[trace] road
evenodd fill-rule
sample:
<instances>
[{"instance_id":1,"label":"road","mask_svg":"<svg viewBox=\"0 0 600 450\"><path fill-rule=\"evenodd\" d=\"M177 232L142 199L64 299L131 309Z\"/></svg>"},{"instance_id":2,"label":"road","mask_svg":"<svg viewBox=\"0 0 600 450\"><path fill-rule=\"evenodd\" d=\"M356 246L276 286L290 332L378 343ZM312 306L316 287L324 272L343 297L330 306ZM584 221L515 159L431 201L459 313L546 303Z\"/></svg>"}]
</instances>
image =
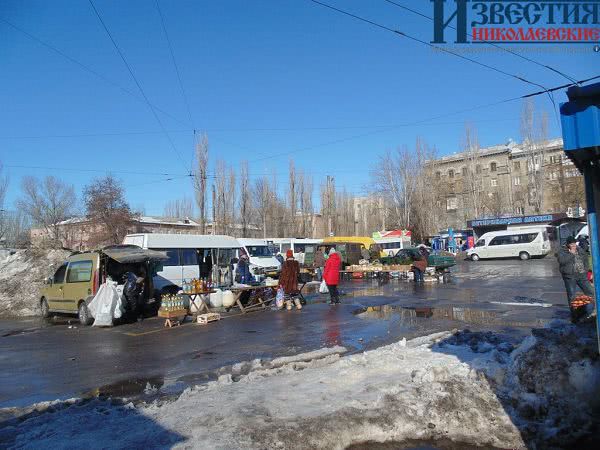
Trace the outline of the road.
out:
<instances>
[{"instance_id":1,"label":"road","mask_svg":"<svg viewBox=\"0 0 600 450\"><path fill-rule=\"evenodd\" d=\"M400 280L382 284L376 280L357 280L343 283L341 289L345 294L340 305L331 307L325 303L326 297L315 293L307 295L308 305L301 311L267 311L235 316L205 326L189 323L167 330L158 318L107 329L80 327L74 318L46 321L39 319L0 321L0 408L20 407L41 401L89 395L137 396L150 387L164 395L175 394L191 384L203 382L232 371L232 364L257 358L270 358L306 352L326 346L341 345L354 352L374 348L392 341L458 328L498 331L518 338L556 318L568 319L568 312L563 285L553 257L532 261L504 260L471 262L462 260L455 268L452 283L418 285Z\"/></svg>"}]
</instances>

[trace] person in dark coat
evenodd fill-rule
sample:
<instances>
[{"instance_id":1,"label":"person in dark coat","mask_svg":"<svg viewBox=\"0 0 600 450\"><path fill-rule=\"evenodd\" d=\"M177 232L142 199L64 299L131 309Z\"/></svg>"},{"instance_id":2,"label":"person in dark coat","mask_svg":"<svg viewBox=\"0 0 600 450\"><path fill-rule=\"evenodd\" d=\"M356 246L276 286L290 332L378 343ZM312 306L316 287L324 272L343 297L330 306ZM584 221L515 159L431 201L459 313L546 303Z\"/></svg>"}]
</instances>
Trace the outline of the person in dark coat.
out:
<instances>
[{"instance_id":1,"label":"person in dark coat","mask_svg":"<svg viewBox=\"0 0 600 450\"><path fill-rule=\"evenodd\" d=\"M279 286L284 289L286 307L288 310L292 310L292 299L297 309L303 309L300 300L297 296L299 291L298 288L298 280L300 272L300 267L299 262L294 259L293 252L290 248L286 253L286 259L282 267L279 280Z\"/></svg>"},{"instance_id":2,"label":"person in dark coat","mask_svg":"<svg viewBox=\"0 0 600 450\"><path fill-rule=\"evenodd\" d=\"M426 269L427 265L427 259L426 252L419 251L418 255L415 255L412 265L413 270L414 274L414 282L424 282L424 273Z\"/></svg>"},{"instance_id":3,"label":"person in dark coat","mask_svg":"<svg viewBox=\"0 0 600 450\"><path fill-rule=\"evenodd\" d=\"M332 248L329 253L329 257L326 262L323 277L327 286L330 296L330 305L336 304L340 303L338 290L337 287L339 283L339 273L341 265L341 258L334 248Z\"/></svg>"},{"instance_id":4,"label":"person in dark coat","mask_svg":"<svg viewBox=\"0 0 600 450\"><path fill-rule=\"evenodd\" d=\"M577 286L588 296L594 298L594 291L587 277L590 268L587 253L577 245L577 240L571 236L566 239L566 246L560 249L557 255L559 265L559 269L564 282L570 309L572 322L577 322L580 314L572 307L572 301L576 296Z\"/></svg>"},{"instance_id":5,"label":"person in dark coat","mask_svg":"<svg viewBox=\"0 0 600 450\"><path fill-rule=\"evenodd\" d=\"M316 252L314 258L314 262L315 272L318 281L322 281L323 273L323 269L325 265L325 261L326 262L323 250L319 247Z\"/></svg>"},{"instance_id":6,"label":"person in dark coat","mask_svg":"<svg viewBox=\"0 0 600 450\"><path fill-rule=\"evenodd\" d=\"M251 273L249 269L249 259L247 254L242 254L237 264L235 280L239 283L243 284L247 284L253 282L254 278Z\"/></svg>"}]
</instances>

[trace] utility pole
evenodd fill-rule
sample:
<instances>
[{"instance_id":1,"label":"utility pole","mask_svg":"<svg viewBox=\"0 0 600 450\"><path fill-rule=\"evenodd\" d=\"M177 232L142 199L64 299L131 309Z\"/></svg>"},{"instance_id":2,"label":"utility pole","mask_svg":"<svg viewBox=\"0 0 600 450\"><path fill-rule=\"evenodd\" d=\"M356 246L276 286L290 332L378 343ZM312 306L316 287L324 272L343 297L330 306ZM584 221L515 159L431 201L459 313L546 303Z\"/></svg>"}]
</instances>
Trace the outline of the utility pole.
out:
<instances>
[{"instance_id":1,"label":"utility pole","mask_svg":"<svg viewBox=\"0 0 600 450\"><path fill-rule=\"evenodd\" d=\"M213 221L212 228L212 233L213 235L217 234L216 231L216 192L214 182L212 185L212 223Z\"/></svg>"}]
</instances>

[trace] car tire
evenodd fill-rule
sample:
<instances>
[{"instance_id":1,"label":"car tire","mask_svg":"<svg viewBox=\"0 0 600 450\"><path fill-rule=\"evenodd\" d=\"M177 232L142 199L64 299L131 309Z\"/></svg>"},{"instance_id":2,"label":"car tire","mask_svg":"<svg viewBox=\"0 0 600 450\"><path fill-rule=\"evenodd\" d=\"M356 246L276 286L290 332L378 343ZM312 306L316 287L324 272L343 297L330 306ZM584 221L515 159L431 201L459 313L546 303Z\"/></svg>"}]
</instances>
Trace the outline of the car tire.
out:
<instances>
[{"instance_id":1,"label":"car tire","mask_svg":"<svg viewBox=\"0 0 600 450\"><path fill-rule=\"evenodd\" d=\"M48 303L46 299L44 298L43 297L40 303L41 317L43 318L47 318L50 316L50 312Z\"/></svg>"},{"instance_id":2,"label":"car tire","mask_svg":"<svg viewBox=\"0 0 600 450\"><path fill-rule=\"evenodd\" d=\"M519 253L519 258L523 261L529 260L530 258L530 256L528 252L524 252L524 251Z\"/></svg>"},{"instance_id":3,"label":"car tire","mask_svg":"<svg viewBox=\"0 0 600 450\"><path fill-rule=\"evenodd\" d=\"M479 261L480 257L476 254L475 253L471 255L470 259L473 261Z\"/></svg>"},{"instance_id":4,"label":"car tire","mask_svg":"<svg viewBox=\"0 0 600 450\"><path fill-rule=\"evenodd\" d=\"M86 303L82 301L79 305L78 308L78 317L81 325L85 326L89 325L91 321L91 317Z\"/></svg>"}]
</instances>

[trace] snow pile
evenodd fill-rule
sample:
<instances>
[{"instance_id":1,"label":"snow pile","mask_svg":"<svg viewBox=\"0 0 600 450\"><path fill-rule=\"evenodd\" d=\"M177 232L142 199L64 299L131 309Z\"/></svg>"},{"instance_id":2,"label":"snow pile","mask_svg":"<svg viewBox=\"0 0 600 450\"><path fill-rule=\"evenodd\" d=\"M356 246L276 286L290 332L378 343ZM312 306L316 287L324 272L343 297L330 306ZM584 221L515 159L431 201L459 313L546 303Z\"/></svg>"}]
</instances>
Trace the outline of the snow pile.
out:
<instances>
[{"instance_id":1,"label":"snow pile","mask_svg":"<svg viewBox=\"0 0 600 450\"><path fill-rule=\"evenodd\" d=\"M43 286L43 280L52 274L57 267L66 259L70 252L63 250L26 249L18 251L7 258L0 260L0 316L27 316L39 314L39 306L40 290Z\"/></svg>"},{"instance_id":2,"label":"snow pile","mask_svg":"<svg viewBox=\"0 0 600 450\"><path fill-rule=\"evenodd\" d=\"M562 325L555 329L541 330L517 346L491 333L441 333L393 344L374 350L340 358L343 348L325 349L320 352L266 362L257 360L237 366L235 372L222 375L218 380L185 390L176 400L137 405L98 400L52 406L49 413L37 413L0 425L0 447L79 448L163 448L169 446L185 448L263 448L294 449L315 448L342 449L356 443L417 440L443 440L486 447L523 448L535 442L569 447L591 430L593 405L587 400L597 396L599 370L597 357L590 339L594 331Z\"/></svg>"}]
</instances>

